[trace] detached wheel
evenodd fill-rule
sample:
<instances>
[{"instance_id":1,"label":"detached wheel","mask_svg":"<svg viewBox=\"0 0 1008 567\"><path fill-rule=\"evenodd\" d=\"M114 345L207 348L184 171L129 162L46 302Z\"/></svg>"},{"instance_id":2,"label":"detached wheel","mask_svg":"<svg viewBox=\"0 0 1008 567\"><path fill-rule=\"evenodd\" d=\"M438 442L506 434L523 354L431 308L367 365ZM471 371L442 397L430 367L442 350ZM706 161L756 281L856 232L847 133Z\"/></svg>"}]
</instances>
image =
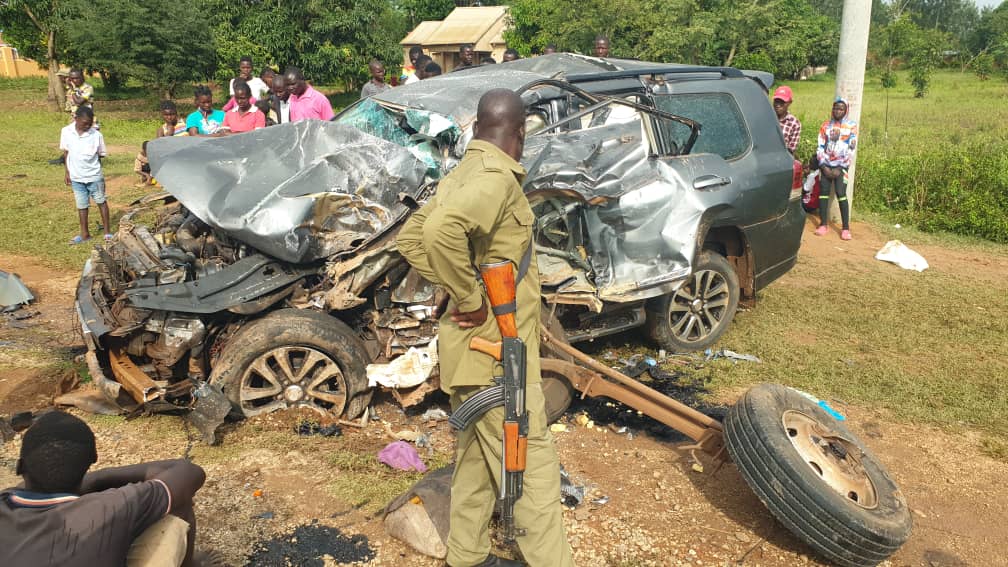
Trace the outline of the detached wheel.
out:
<instances>
[{"instance_id":1,"label":"detached wheel","mask_svg":"<svg viewBox=\"0 0 1008 567\"><path fill-rule=\"evenodd\" d=\"M740 295L739 280L733 269L724 257L714 251L704 251L700 256L689 279L675 292L652 301L647 308L647 327L650 335L661 347L673 352L702 350L715 343L728 328L736 311Z\"/></svg>"},{"instance_id":2,"label":"detached wheel","mask_svg":"<svg viewBox=\"0 0 1008 567\"><path fill-rule=\"evenodd\" d=\"M806 395L778 384L763 384L748 390L730 410L724 423L726 444L730 455L750 487L776 518L793 533L833 563L849 567L874 566L891 556L909 537L912 522L910 511L900 491L885 469L853 434Z\"/></svg>"},{"instance_id":3,"label":"detached wheel","mask_svg":"<svg viewBox=\"0 0 1008 567\"><path fill-rule=\"evenodd\" d=\"M321 313L294 309L283 309L252 322L241 328L224 348L212 371L211 382L219 384L238 412L247 417L292 407L307 407L322 414L353 419L363 412L370 400L372 393L367 384L365 368L368 357L362 344L350 328L337 319Z\"/></svg>"}]
</instances>

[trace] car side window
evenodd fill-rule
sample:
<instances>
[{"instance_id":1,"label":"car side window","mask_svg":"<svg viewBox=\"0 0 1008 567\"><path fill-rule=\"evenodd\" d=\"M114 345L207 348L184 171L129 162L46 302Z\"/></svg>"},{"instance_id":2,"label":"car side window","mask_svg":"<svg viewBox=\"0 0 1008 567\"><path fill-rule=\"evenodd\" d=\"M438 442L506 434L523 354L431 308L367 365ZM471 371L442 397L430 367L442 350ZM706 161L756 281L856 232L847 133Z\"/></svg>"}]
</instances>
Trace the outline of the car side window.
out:
<instances>
[{"instance_id":1,"label":"car side window","mask_svg":"<svg viewBox=\"0 0 1008 567\"><path fill-rule=\"evenodd\" d=\"M711 153L719 155L725 159L732 159L745 153L751 144L749 133L736 102L731 95L723 93L692 93L690 94L660 94L654 96L656 107L660 110L691 119L701 124L701 131L690 153ZM678 142L687 140L690 134L690 128L680 123L662 120L662 129L667 135L668 139Z\"/></svg>"}]
</instances>

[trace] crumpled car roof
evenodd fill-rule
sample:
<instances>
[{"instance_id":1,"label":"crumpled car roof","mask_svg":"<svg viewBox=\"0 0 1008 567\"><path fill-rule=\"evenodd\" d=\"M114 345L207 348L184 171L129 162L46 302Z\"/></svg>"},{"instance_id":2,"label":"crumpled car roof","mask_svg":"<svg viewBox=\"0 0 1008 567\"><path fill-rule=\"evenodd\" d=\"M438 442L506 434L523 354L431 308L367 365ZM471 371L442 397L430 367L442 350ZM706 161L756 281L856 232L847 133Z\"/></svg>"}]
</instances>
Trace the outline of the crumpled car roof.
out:
<instances>
[{"instance_id":1,"label":"crumpled car roof","mask_svg":"<svg viewBox=\"0 0 1008 567\"><path fill-rule=\"evenodd\" d=\"M307 120L220 138L163 137L149 142L148 153L153 176L201 221L266 254L290 263L308 263L352 249L373 236L383 232L409 211L399 200L400 192L414 197L424 182L429 166L404 147L338 123Z\"/></svg>"}]
</instances>

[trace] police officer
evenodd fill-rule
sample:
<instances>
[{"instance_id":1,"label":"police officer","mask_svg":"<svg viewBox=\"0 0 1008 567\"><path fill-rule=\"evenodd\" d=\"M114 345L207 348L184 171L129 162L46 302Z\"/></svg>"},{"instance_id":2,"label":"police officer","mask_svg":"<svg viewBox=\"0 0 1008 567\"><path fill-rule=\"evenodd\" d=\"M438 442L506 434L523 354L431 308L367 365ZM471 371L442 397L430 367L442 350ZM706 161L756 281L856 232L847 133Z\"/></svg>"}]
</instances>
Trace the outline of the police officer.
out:
<instances>
[{"instance_id":1,"label":"police officer","mask_svg":"<svg viewBox=\"0 0 1008 567\"><path fill-rule=\"evenodd\" d=\"M470 396L491 384L495 361L488 355L468 349L470 339L477 336L498 342L502 337L493 317L488 317L488 301L474 271L474 265L510 260L516 268L532 244L533 212L520 187L526 172L517 160L522 156L525 134L523 101L508 89L494 89L483 95L478 104L474 136L461 163L440 182L436 194L406 222L397 239L400 252L422 275L447 289L451 301L440 321L439 352L442 389L448 393L454 410ZM529 418L528 449L523 494L514 507L516 526L525 533L516 538L520 551L531 567L570 567L573 563L562 520L558 459L546 421L539 362L539 330L540 290L538 273L534 256L516 291L518 335L527 344L527 406ZM451 493L451 514L447 562L452 567L522 565L490 554L489 522L500 485L503 409L497 406L458 434L456 464Z\"/></svg>"}]
</instances>

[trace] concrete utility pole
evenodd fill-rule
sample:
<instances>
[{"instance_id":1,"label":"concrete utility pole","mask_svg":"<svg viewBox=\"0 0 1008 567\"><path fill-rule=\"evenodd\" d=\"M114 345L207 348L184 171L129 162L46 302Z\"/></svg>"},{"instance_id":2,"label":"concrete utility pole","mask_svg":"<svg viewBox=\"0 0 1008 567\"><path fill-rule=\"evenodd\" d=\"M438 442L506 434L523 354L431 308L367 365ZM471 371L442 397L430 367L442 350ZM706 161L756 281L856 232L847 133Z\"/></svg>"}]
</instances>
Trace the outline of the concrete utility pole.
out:
<instances>
[{"instance_id":1,"label":"concrete utility pole","mask_svg":"<svg viewBox=\"0 0 1008 567\"><path fill-rule=\"evenodd\" d=\"M872 0L844 0L843 7L841 31L837 67L835 94L848 100L848 117L860 124L860 120L871 13ZM855 151L848 173L849 182L847 189L848 201L853 211L853 200L856 158L859 151ZM833 199L831 205L831 218L838 218L839 212L837 200ZM860 128L859 133L864 134L864 129Z\"/></svg>"}]
</instances>

